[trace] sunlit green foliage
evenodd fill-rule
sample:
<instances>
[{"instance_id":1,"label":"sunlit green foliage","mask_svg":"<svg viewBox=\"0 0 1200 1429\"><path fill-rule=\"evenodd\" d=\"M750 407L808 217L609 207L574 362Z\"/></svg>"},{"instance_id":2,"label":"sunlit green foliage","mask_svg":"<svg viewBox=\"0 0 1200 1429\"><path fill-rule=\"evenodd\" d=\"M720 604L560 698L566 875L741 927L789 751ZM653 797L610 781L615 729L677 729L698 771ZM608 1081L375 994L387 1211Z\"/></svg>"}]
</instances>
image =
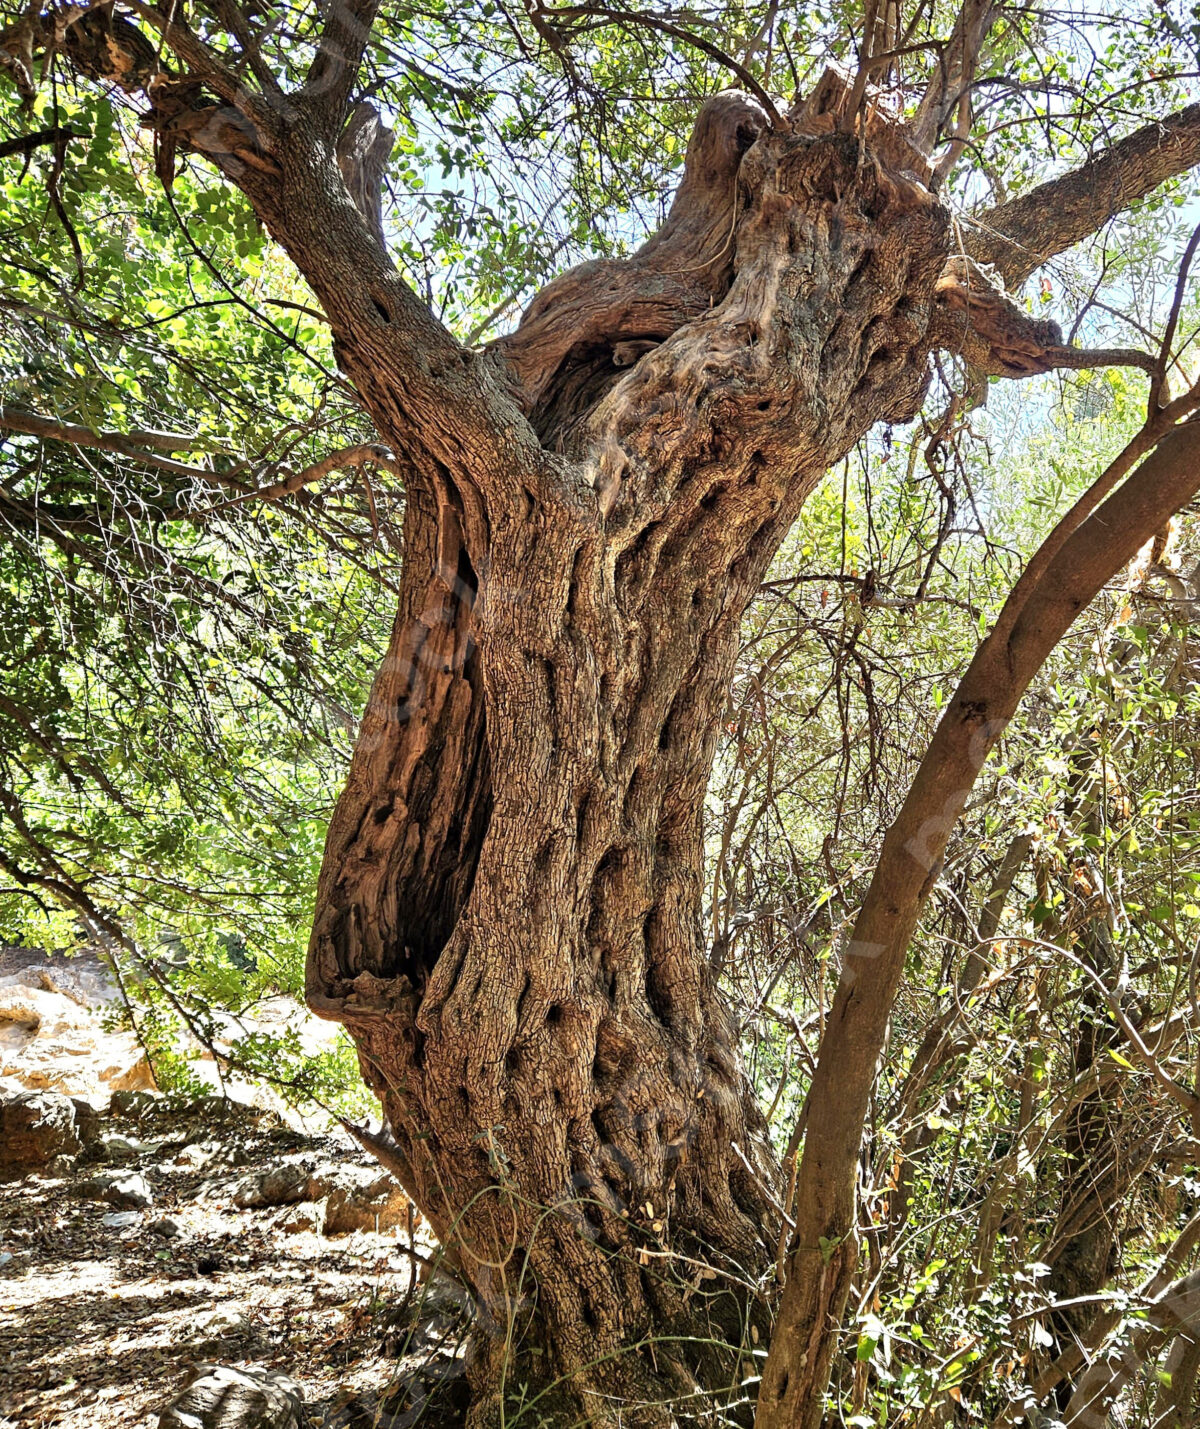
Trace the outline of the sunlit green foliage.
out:
<instances>
[{"instance_id":1,"label":"sunlit green foliage","mask_svg":"<svg viewBox=\"0 0 1200 1429\"><path fill-rule=\"evenodd\" d=\"M297 995L324 829L393 608L403 500L395 478L364 467L282 500L254 494L340 446L373 438L303 285L237 194L197 160L178 158L168 192L130 102L54 74L29 109L0 85L0 139L59 125L78 137L0 159L0 405L119 435L150 459L5 431L0 445L0 936L53 947L98 941L113 957L163 1084L187 1086L197 1045L180 1027L230 1047L247 1073L346 1106L359 1071L347 1044L313 1059L292 1035L238 1037L228 1015L277 990ZM1200 720L1195 633L1200 534L1190 513L1159 563L1096 603L1056 654L981 777L912 950L863 1164L865 1287L836 1390L845 1425L915 1424L919 1408L987 1423L1054 1339L1047 1312L1075 1093L1094 1090L1080 1061L1080 1025L1093 1026L1111 1142L1132 1149L1108 1208L1120 1226L1104 1303L1123 1306L1200 1203L1195 1134L1121 1034L1094 982L1117 991L1179 1079L1195 1084L1195 948L1200 935ZM878 435L811 497L750 617L710 799L710 929L716 963L742 1015L743 1044L781 1151L793 1140L839 957L884 833L957 679L1031 549L1139 422L1145 377L1119 369L981 392L950 366L936 374L925 421ZM698 101L732 82L713 45L777 96L803 91L828 63L849 63L860 4L710 6L633 14L583 6L560 12L438 3L386 7L367 56L365 83L395 130L385 205L386 232L401 269L457 334L474 343L505 329L537 286L577 260L635 247L665 213ZM1001 200L1194 94L1200 34L1184 5L1140 3L1011 10L996 29L975 105L981 137L946 195L965 223L976 202ZM1093 344L1155 342L1196 207L1194 183L1167 187L1033 280L1026 306ZM300 82L312 53L317 7L278 11L270 60L284 87ZM979 942L981 913L1010 845L1029 837L994 936ZM903 104L929 61L919 48L890 77ZM196 25L218 50L229 44L216 7L197 6ZM956 7L925 9L930 35L945 35ZM973 953L986 964L973 986L960 982Z\"/></svg>"}]
</instances>

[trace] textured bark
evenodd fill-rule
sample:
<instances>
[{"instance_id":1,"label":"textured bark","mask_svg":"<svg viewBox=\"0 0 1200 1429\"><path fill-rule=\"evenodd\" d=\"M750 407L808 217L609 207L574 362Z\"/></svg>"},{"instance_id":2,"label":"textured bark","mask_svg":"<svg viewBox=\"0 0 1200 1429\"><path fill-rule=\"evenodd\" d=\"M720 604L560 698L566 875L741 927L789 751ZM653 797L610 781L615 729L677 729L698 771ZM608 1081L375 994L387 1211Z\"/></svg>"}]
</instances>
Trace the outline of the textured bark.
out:
<instances>
[{"instance_id":1,"label":"textured bark","mask_svg":"<svg viewBox=\"0 0 1200 1429\"><path fill-rule=\"evenodd\" d=\"M1033 318L967 256L954 254L948 262L937 287L937 310L933 332L939 347L964 357L972 369L980 375L1019 378L1062 368L1077 369L1113 365L1133 366L1155 374L1158 368L1158 358L1132 349L1080 349L1064 344L1060 326L1054 320Z\"/></svg>"},{"instance_id":2,"label":"textured bark","mask_svg":"<svg viewBox=\"0 0 1200 1429\"><path fill-rule=\"evenodd\" d=\"M767 1323L761 1286L777 1236L774 1161L708 969L699 921L703 872L701 812L741 618L773 553L816 481L875 421L911 417L924 393L934 288L945 262L946 216L922 186L890 173L850 136L762 134L753 105L722 96L702 115L680 198L663 232L626 266L567 275L557 286L566 316L544 299L487 361L506 364L528 410L580 461L532 463L526 486L513 470L502 486L469 461L412 482L402 608L330 834L310 960L310 1002L347 1023L385 1109L406 1183L452 1251L497 1334L478 1379L495 1387L513 1317L554 1350L551 1371L572 1376L571 1392L601 1421L605 1394L624 1399L624 1422L670 1422L667 1413L638 1403L737 1382L737 1348ZM381 352L362 355L362 335L337 333L343 365L367 394L378 392ZM726 276L705 298L661 279L684 253ZM613 364L628 343L656 341L626 373ZM717 1267L719 1278L696 1283L695 1255ZM382 393L371 405L389 439L388 400Z\"/></svg>"},{"instance_id":3,"label":"textured bark","mask_svg":"<svg viewBox=\"0 0 1200 1429\"><path fill-rule=\"evenodd\" d=\"M0 52L21 85L33 85L33 53L51 44L79 71L145 96L166 182L175 145L207 155L244 193L310 284L332 325L336 354L406 476L405 554L397 619L328 836L308 964L308 998L317 1013L345 1022L389 1125L380 1149L437 1231L481 1308L473 1424L496 1423L507 1383L527 1381L549 1421L671 1425L698 1392L738 1386L768 1325L767 1287L777 1242L777 1169L707 962L701 930L703 801L742 614L810 490L874 425L914 417L925 393L931 349L945 345L1010 376L1045 367L1053 336L947 261L951 219L932 193L928 159L901 124L832 72L774 128L751 99L719 95L700 112L681 188L664 228L628 261L589 263L549 285L514 333L481 354L464 351L403 282L383 245L376 185L387 137L367 105L349 106L374 0L335 6L305 86L286 96L253 55L254 91L181 21L138 7L164 41L156 46L114 8L72 13L61 36L34 14L0 38ZM799 1209L802 1231L760 1418L769 1425L814 1422L854 1261L852 1175L871 1077L921 891L904 872L894 898L867 911L890 950L871 998L851 978L831 1016L835 1041L850 1029L846 1087L823 1065L814 1091ZM1062 626L1062 601L1083 599L1069 583L1021 628L1034 647ZM1002 708L989 698L951 711L967 732ZM1164 168L1152 147L1136 183L1112 188L1121 203ZM1030 248L1020 210L1000 224L1010 251ZM1189 137L1170 148L1171 173L1192 163ZM960 729L936 753L961 772ZM1091 572L1097 555L1072 546Z\"/></svg>"},{"instance_id":4,"label":"textured bark","mask_svg":"<svg viewBox=\"0 0 1200 1429\"><path fill-rule=\"evenodd\" d=\"M698 317L726 294L733 272L737 227L745 197L738 178L742 157L766 126L766 116L755 102L732 92L706 104L690 139L684 177L664 226L628 260L601 259L586 263L551 282L532 302L516 331L493 344L519 385L521 404L547 445L564 446L573 427L627 368L692 318Z\"/></svg>"}]
</instances>

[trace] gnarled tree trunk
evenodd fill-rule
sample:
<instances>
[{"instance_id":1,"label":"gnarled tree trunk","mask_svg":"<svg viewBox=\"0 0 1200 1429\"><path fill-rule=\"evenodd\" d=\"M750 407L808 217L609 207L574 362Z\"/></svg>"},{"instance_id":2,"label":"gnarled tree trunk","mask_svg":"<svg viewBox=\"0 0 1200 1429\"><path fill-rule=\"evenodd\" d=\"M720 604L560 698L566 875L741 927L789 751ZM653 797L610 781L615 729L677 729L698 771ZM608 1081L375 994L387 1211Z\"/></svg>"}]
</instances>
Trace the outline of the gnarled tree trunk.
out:
<instances>
[{"instance_id":1,"label":"gnarled tree trunk","mask_svg":"<svg viewBox=\"0 0 1200 1429\"><path fill-rule=\"evenodd\" d=\"M714 988L701 931L703 802L742 615L783 536L818 479L877 421L910 419L925 392L930 331L947 249L947 217L924 186L823 116L800 116L795 133L769 132L756 105L728 94L704 108L689 150L685 179L664 229L627 263L592 262L553 283L485 361L516 388L540 446L515 442L507 470L461 443L413 464L400 614L329 837L309 962L310 1003L346 1023L385 1111L404 1180L476 1294L496 1351L476 1364L484 1423L507 1381L569 1379L573 1403L600 1423L614 1395L625 1423L674 1423L659 1401L738 1386L768 1317L763 1292L778 1238L776 1165L739 1060L735 1030ZM384 384L390 297L381 282L373 324L336 329L341 360L397 449L411 451L414 424L444 422L442 412L391 410L421 397ZM552 1360L534 1373L520 1355L523 1343L549 1346Z\"/></svg>"},{"instance_id":2,"label":"gnarled tree trunk","mask_svg":"<svg viewBox=\"0 0 1200 1429\"><path fill-rule=\"evenodd\" d=\"M906 421L920 409L933 348L961 353L979 371L1009 376L1109 360L1159 362L1132 353L1080 354L1006 297L979 260L1013 283L1200 157L1200 105L1136 131L1094 162L955 231L934 190L970 137L969 79L997 5L966 0L910 127L893 120L867 82L892 41L871 35L853 83L830 73L785 118L733 93L712 99L699 114L681 187L664 228L629 260L588 263L550 284L511 335L481 354L462 349L403 281L386 249L378 194L390 140L370 105L352 103L378 0L330 4L305 81L287 90L235 16L238 61L194 31L174 6L32 8L0 37L0 61L32 100L35 55L141 98L167 182L178 147L209 158L242 190L311 286L331 325L339 362L409 477L400 609L329 834L307 970L312 1008L347 1025L389 1125L386 1155L439 1235L481 1308L474 1424L493 1424L513 1383L526 1383L530 1422L669 1425L721 1395L749 1415L751 1351L768 1324L779 1174L701 938L703 801L742 614L812 487L877 423ZM1048 554L1010 628L977 658L885 846L830 1017L814 1087L789 1277L757 1412L760 1426L816 1425L854 1265L854 1170L869 1092L910 933L937 866L911 867L906 818L921 843L943 779L970 784L982 749L1069 620L1098 587L1122 541L1191 494L1192 433L1115 510L1103 508L1061 547L1083 574L1071 580ZM934 170L927 154L950 131L957 136ZM940 840L962 805L946 799Z\"/></svg>"},{"instance_id":3,"label":"gnarled tree trunk","mask_svg":"<svg viewBox=\"0 0 1200 1429\"><path fill-rule=\"evenodd\" d=\"M1093 163L955 233L934 191L957 149L933 171L926 155L954 111L996 6L968 0L913 125L905 129L858 80L829 74L784 118L735 93L711 99L698 117L681 186L664 228L628 261L590 262L548 285L513 334L479 354L462 349L403 281L386 249L378 194L390 140L369 104L351 104L377 0L332 5L304 85L288 93L254 55L255 89L180 20L142 6L179 68L116 6L30 14L0 38L0 53L32 94L32 54L53 50L78 72L145 98L165 176L178 146L206 156L240 187L311 286L330 323L339 362L409 476L399 613L329 833L308 964L310 1005L348 1028L389 1125L386 1155L444 1243L480 1307L474 1424L494 1424L513 1383L526 1383L532 1421L669 1425L721 1395L749 1415L751 1348L765 1339L778 1226L778 1171L701 938L703 802L742 614L812 487L877 423L906 421L920 409L933 348L960 352L980 371L1011 376L1098 361L1152 360L1066 349L1054 324L1031 321L973 260L988 260L1011 282L1100 223L1089 194L1121 208L1200 157L1200 106L1142 129ZM828 1027L850 1070L844 1089L822 1054L800 1184L807 1198L758 1415L760 1424L815 1424L853 1268L853 1172L869 1086L925 879L907 870L873 898L862 936L882 950L872 981L848 968ZM968 767L950 732L948 768Z\"/></svg>"},{"instance_id":4,"label":"gnarled tree trunk","mask_svg":"<svg viewBox=\"0 0 1200 1429\"><path fill-rule=\"evenodd\" d=\"M329 835L309 960L310 1004L348 1027L391 1130L391 1159L475 1294L481 1312L475 1423L491 1424L513 1382L531 1383L551 1421L667 1425L712 1394L745 1403L750 1348L764 1339L778 1226L777 1166L739 1060L735 1031L713 984L701 931L703 802L742 616L779 544L817 481L874 425L914 417L926 390L931 349L965 351L984 370L1016 375L1051 367L1065 352L1052 325L1031 322L962 255L948 262L950 222L904 129L878 110L865 119L845 83L830 74L778 129L744 96L718 95L699 115L680 190L664 228L628 261L590 262L550 284L511 336L472 356L433 323L392 269L354 169L348 191L331 170L331 152L292 118L278 178L247 190L313 285L333 325L339 359L386 437L411 466L401 609ZM813 1363L813 1403L819 1403L829 1347Z\"/></svg>"}]
</instances>

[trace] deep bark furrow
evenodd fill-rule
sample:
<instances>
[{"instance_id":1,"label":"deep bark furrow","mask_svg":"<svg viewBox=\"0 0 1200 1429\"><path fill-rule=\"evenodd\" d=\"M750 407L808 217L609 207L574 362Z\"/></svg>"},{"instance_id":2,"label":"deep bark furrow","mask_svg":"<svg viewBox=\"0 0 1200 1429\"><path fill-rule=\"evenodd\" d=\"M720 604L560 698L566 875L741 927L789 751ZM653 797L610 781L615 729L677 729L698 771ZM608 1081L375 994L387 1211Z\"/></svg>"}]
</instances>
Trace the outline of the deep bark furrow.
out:
<instances>
[{"instance_id":1,"label":"deep bark furrow","mask_svg":"<svg viewBox=\"0 0 1200 1429\"><path fill-rule=\"evenodd\" d=\"M243 191L307 280L330 322L338 362L409 475L399 612L328 835L306 978L312 1007L347 1024L396 1143L387 1153L473 1293L480 1311L474 1425L491 1427L508 1380L571 1381L544 1402L545 1417L642 1426L675 1424L663 1398L737 1385L752 1321L764 1333L777 1227L777 1168L712 974L701 924L704 798L742 615L807 494L874 426L914 417L927 389L930 350L945 345L985 371L1017 376L1064 360L1049 326L1030 322L970 263L947 263L950 216L934 197L927 147L952 110L950 79L969 74L991 6L970 5L914 131L861 83L829 71L774 129L747 97L721 94L702 107L668 221L631 259L587 263L549 284L513 332L480 354L462 348L406 284L386 251L377 190L389 143L369 105L349 106L373 4L334 13L305 87L285 97L258 54L248 60L259 94L177 19L157 45L111 7L29 15L0 39L34 99L33 48L146 100L165 178L179 145L210 157ZM853 1263L853 1169L873 1070L902 957L923 894L906 866L894 907L868 906L866 944L891 949L873 999L849 980L826 1029L851 1028L855 1093L839 1105L822 1059L801 1183L808 1237L792 1257L790 1330L776 1338L759 1420L815 1423ZM1115 212L1200 159L1200 106L1123 139L1085 168L996 210L970 231L969 252L1013 282L1095 228L1096 205ZM1062 627L1052 592L1033 619ZM1041 649L1027 619L1012 643ZM895 836L882 849L885 870L899 858ZM522 1348L531 1341L551 1351L537 1364ZM953 742L945 766L968 775ZM694 1252L716 1278L697 1280Z\"/></svg>"},{"instance_id":2,"label":"deep bark furrow","mask_svg":"<svg viewBox=\"0 0 1200 1429\"><path fill-rule=\"evenodd\" d=\"M661 1398L664 1377L638 1355L581 1366L646 1334L694 1333L717 1314L734 1356L681 1352L678 1373L733 1384L746 1316L766 1313L754 1285L770 1270L776 1238L777 1172L764 1125L741 1071L734 1030L712 984L699 917L703 874L702 807L742 614L809 490L873 423L911 414L926 383L925 330L945 256L946 217L920 185L890 174L854 140L832 133L763 137L744 154L746 105L723 99L701 121L707 143L724 133L723 167L689 180L698 203L736 192L731 257L698 316L677 318L586 413L570 410L590 487L568 486L559 502L494 502L485 476L455 503L478 589L429 624L424 647L449 656L469 630L475 649L459 671L437 670L409 722L387 721L398 692L381 691L380 746L342 804L355 810L354 835L332 859L323 907L341 910L313 940L317 983L336 965L346 990L362 960L345 933L378 919L399 949L422 908L421 863L375 846L385 836L406 851L416 817L406 795L419 773L433 780L422 829L445 849L463 789L423 760L443 751L455 771L485 722L490 799L471 863L471 883L446 896L445 949L422 952L425 980L409 989L399 974L412 960L376 958L364 987L387 1012L367 1019L343 1007L412 1171L418 1201L445 1234L492 1327L526 1314L540 1320L580 1403L621 1383ZM556 349L550 288L504 352L545 412L581 389ZM730 214L688 216L684 187L664 234L619 272L632 285L682 247L710 245ZM663 1251L693 1247L744 1284L701 1297ZM514 1307L511 1279L523 1266L538 1295L534 1306ZM563 279L556 298L569 314L572 287L597 277L592 268ZM460 460L450 474L457 491L470 465ZM411 636L398 624L394 655ZM618 323L603 339L628 340ZM645 1423L669 1422L647 1406Z\"/></svg>"}]
</instances>

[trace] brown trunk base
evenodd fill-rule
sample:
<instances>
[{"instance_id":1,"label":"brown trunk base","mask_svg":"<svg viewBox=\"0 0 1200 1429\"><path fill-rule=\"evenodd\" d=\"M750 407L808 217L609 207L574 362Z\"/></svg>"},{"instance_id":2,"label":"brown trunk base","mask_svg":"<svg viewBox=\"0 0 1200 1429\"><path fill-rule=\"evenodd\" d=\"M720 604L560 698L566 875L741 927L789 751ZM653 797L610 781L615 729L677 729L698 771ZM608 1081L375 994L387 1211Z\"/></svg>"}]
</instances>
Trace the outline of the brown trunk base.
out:
<instances>
[{"instance_id":1,"label":"brown trunk base","mask_svg":"<svg viewBox=\"0 0 1200 1429\"><path fill-rule=\"evenodd\" d=\"M554 1326L542 1319L536 1306L516 1310L508 1326L493 1325L477 1329L469 1373L473 1396L466 1422L470 1429L563 1428L567 1426L620 1426L624 1429L671 1429L714 1424L751 1426L757 1369L756 1340L765 1345L769 1321L764 1302L749 1300L743 1287L721 1287L718 1279L698 1284L655 1270L644 1275L646 1292L641 1304L630 1306L624 1341L614 1347L612 1334L598 1335L591 1351L567 1359L555 1345Z\"/></svg>"}]
</instances>

